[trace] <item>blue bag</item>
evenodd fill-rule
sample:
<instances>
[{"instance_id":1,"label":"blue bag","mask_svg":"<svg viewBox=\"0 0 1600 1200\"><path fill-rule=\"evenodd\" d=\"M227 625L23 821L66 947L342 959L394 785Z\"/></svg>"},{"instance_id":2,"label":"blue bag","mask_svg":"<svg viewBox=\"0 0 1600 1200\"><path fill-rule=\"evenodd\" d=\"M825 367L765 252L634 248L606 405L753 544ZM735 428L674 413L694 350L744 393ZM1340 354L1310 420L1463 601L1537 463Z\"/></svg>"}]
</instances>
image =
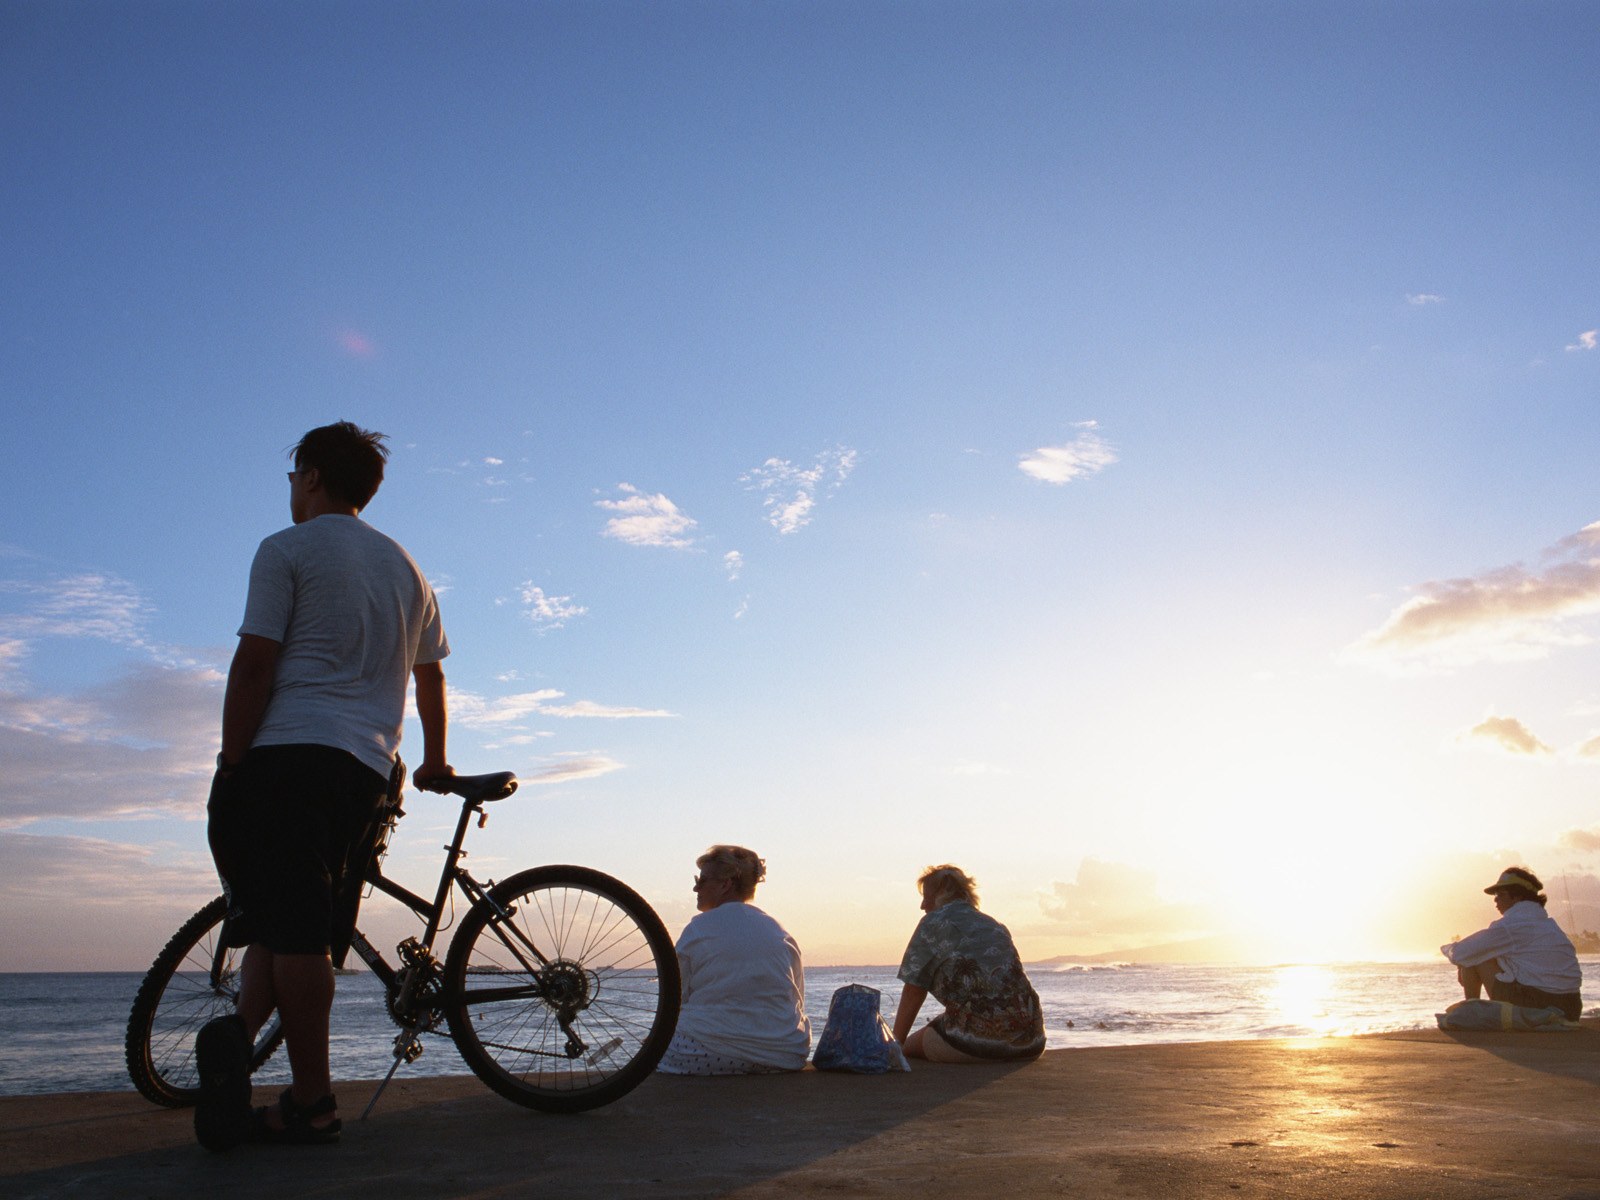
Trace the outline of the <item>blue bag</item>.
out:
<instances>
[{"instance_id":1,"label":"blue bag","mask_svg":"<svg viewBox=\"0 0 1600 1200\"><path fill-rule=\"evenodd\" d=\"M881 992L857 983L838 988L833 994L827 1019L813 1057L813 1066L818 1070L832 1070L862 1073L885 1073L891 1070L910 1071L910 1066L901 1047L895 1040L880 1013Z\"/></svg>"}]
</instances>

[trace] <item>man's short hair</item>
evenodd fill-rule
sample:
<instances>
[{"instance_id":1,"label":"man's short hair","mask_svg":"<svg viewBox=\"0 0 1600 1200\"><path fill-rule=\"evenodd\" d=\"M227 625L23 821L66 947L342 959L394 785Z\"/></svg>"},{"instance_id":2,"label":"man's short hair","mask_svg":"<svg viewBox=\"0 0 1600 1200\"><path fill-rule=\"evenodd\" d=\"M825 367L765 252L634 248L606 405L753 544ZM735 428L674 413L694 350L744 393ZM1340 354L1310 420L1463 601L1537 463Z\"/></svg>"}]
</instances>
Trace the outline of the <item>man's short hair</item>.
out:
<instances>
[{"instance_id":1,"label":"man's short hair","mask_svg":"<svg viewBox=\"0 0 1600 1200\"><path fill-rule=\"evenodd\" d=\"M386 435L361 429L347 420L310 430L292 449L296 471L315 468L324 487L331 496L360 510L366 507L382 482L388 451L384 444Z\"/></svg>"}]
</instances>

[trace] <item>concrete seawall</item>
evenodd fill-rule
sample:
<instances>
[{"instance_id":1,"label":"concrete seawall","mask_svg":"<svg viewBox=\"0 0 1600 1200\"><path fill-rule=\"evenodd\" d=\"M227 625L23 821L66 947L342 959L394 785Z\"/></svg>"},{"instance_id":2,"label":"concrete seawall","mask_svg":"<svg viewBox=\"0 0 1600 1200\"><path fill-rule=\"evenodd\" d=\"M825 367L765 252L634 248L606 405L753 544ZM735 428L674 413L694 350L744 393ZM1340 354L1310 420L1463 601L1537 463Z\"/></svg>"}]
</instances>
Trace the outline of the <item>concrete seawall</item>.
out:
<instances>
[{"instance_id":1,"label":"concrete seawall","mask_svg":"<svg viewBox=\"0 0 1600 1200\"><path fill-rule=\"evenodd\" d=\"M878 1078L824 1074L725 1079L653 1078L620 1102L592 1113L564 1118L531 1112L502 1100L471 1077L398 1079L368 1122L355 1121L374 1085L340 1083L346 1127L341 1146L310 1148L247 1147L213 1156L193 1144L189 1112L156 1109L132 1092L0 1098L0 1194L10 1197L130 1198L446 1197L946 1197L1010 1196L1450 1198L1529 1197L1600 1200L1600 1031L1588 1022L1577 1033L1448 1035L1431 1030L1360 1038L1216 1043L1056 1051L1021 1068L919 1066L913 1073Z\"/></svg>"}]
</instances>

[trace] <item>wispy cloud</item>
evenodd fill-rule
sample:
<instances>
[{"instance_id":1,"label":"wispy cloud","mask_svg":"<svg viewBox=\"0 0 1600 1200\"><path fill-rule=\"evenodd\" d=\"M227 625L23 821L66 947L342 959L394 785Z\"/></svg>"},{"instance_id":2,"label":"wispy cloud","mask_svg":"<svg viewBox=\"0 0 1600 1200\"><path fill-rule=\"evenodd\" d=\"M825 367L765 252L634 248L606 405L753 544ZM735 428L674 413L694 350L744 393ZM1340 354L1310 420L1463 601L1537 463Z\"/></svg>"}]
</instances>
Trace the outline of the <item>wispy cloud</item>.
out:
<instances>
[{"instance_id":1,"label":"wispy cloud","mask_svg":"<svg viewBox=\"0 0 1600 1200\"><path fill-rule=\"evenodd\" d=\"M1565 346L1566 352L1594 351L1600 344L1600 328L1579 333L1575 342Z\"/></svg>"},{"instance_id":2,"label":"wispy cloud","mask_svg":"<svg viewBox=\"0 0 1600 1200\"><path fill-rule=\"evenodd\" d=\"M563 704L552 703L563 698L566 693L552 688L491 699L452 686L449 691L449 703L452 722L466 727L491 729L512 726L516 723L537 716L572 718L584 717L612 719L675 717L670 710L610 705L584 700Z\"/></svg>"},{"instance_id":3,"label":"wispy cloud","mask_svg":"<svg viewBox=\"0 0 1600 1200\"><path fill-rule=\"evenodd\" d=\"M1502 752L1516 756L1549 756L1552 752L1551 747L1538 739L1524 723L1515 717L1490 716L1460 735L1460 740L1483 744Z\"/></svg>"},{"instance_id":4,"label":"wispy cloud","mask_svg":"<svg viewBox=\"0 0 1600 1200\"><path fill-rule=\"evenodd\" d=\"M197 907L219 892L211 860L203 851L184 854L176 864L161 865L154 848L80 836L40 835L13 832L0 835L0 901L8 905L31 898L59 902L64 894L89 893L118 908L132 902L146 903L169 899L175 893L186 894L185 907Z\"/></svg>"},{"instance_id":5,"label":"wispy cloud","mask_svg":"<svg viewBox=\"0 0 1600 1200\"><path fill-rule=\"evenodd\" d=\"M1358 640L1349 650L1354 657L1400 666L1449 667L1484 661L1504 661L1545 657L1553 647L1586 644L1591 636L1574 624L1600 611L1600 522L1595 522L1546 550L1540 570L1514 564L1472 576L1421 584L1415 596L1396 609L1381 627Z\"/></svg>"},{"instance_id":6,"label":"wispy cloud","mask_svg":"<svg viewBox=\"0 0 1600 1200\"><path fill-rule=\"evenodd\" d=\"M550 630L562 628L567 621L583 615L588 611L586 607L575 604L571 596L550 596L530 581L525 581L520 587L519 593L521 602L524 606L524 614L540 633Z\"/></svg>"},{"instance_id":7,"label":"wispy cloud","mask_svg":"<svg viewBox=\"0 0 1600 1200\"><path fill-rule=\"evenodd\" d=\"M1587 760L1600 760L1600 735L1593 735L1578 745L1573 752L1576 757Z\"/></svg>"},{"instance_id":8,"label":"wispy cloud","mask_svg":"<svg viewBox=\"0 0 1600 1200\"><path fill-rule=\"evenodd\" d=\"M1574 829L1561 834L1557 843L1560 848L1583 853L1593 853L1600 850L1600 830L1590 829Z\"/></svg>"},{"instance_id":9,"label":"wispy cloud","mask_svg":"<svg viewBox=\"0 0 1600 1200\"><path fill-rule=\"evenodd\" d=\"M678 548L685 548L694 544L690 533L697 525L696 521L679 510L675 504L663 494L647 495L626 482L617 486L623 494L621 499L603 499L595 502L597 507L617 514L606 521L601 535L633 545Z\"/></svg>"},{"instance_id":10,"label":"wispy cloud","mask_svg":"<svg viewBox=\"0 0 1600 1200\"><path fill-rule=\"evenodd\" d=\"M808 468L798 466L788 460L773 457L738 478L749 489L761 493L767 521L782 535L792 534L811 522L818 498L833 495L855 469L858 452L842 445L823 451Z\"/></svg>"},{"instance_id":11,"label":"wispy cloud","mask_svg":"<svg viewBox=\"0 0 1600 1200\"><path fill-rule=\"evenodd\" d=\"M1419 307L1438 304L1444 302L1444 297L1438 294L1426 293L1406 294L1406 302L1410 305Z\"/></svg>"},{"instance_id":12,"label":"wispy cloud","mask_svg":"<svg viewBox=\"0 0 1600 1200\"><path fill-rule=\"evenodd\" d=\"M547 715L565 718L629 719L638 718L669 718L678 715L668 710L625 706L606 705L586 700L580 700L566 705L546 705L539 710Z\"/></svg>"},{"instance_id":13,"label":"wispy cloud","mask_svg":"<svg viewBox=\"0 0 1600 1200\"><path fill-rule=\"evenodd\" d=\"M1169 902L1160 895L1156 873L1128 865L1087 858L1081 861L1075 882L1054 882L1048 892L1038 895L1040 909L1052 932L1087 937L1115 937L1122 940L1132 936L1158 941L1175 940L1212 932L1209 916L1196 906Z\"/></svg>"},{"instance_id":14,"label":"wispy cloud","mask_svg":"<svg viewBox=\"0 0 1600 1200\"><path fill-rule=\"evenodd\" d=\"M168 667L141 662L108 683L66 694L38 693L9 679L0 699L0 827L14 828L45 819L87 820L165 813L201 818L218 734L223 676L216 670Z\"/></svg>"},{"instance_id":15,"label":"wispy cloud","mask_svg":"<svg viewBox=\"0 0 1600 1200\"><path fill-rule=\"evenodd\" d=\"M1097 473L1118 460L1115 449L1096 432L1098 422L1088 421L1076 426L1081 431L1070 441L1060 445L1040 447L1019 457L1019 469L1029 476L1051 484L1062 485Z\"/></svg>"},{"instance_id":16,"label":"wispy cloud","mask_svg":"<svg viewBox=\"0 0 1600 1200\"><path fill-rule=\"evenodd\" d=\"M8 918L0 924L0 970L66 971L90 969L143 970L178 923L220 892L214 868L198 837L191 848L139 846L88 837L0 832L0 907ZM71 937L40 937L41 929L71 929Z\"/></svg>"},{"instance_id":17,"label":"wispy cloud","mask_svg":"<svg viewBox=\"0 0 1600 1200\"><path fill-rule=\"evenodd\" d=\"M523 783L533 785L551 785L598 777L622 769L624 764L606 755L588 752L575 752L556 756L555 760L520 777Z\"/></svg>"},{"instance_id":18,"label":"wispy cloud","mask_svg":"<svg viewBox=\"0 0 1600 1200\"><path fill-rule=\"evenodd\" d=\"M0 580L0 597L14 597L17 608L0 614L0 635L15 639L46 637L89 638L137 648L149 648L143 632L152 610L134 585L111 574L89 572L40 580Z\"/></svg>"},{"instance_id":19,"label":"wispy cloud","mask_svg":"<svg viewBox=\"0 0 1600 1200\"><path fill-rule=\"evenodd\" d=\"M743 556L739 551L735 550L726 553L723 557L723 564L729 581L735 581L739 578L743 568Z\"/></svg>"}]
</instances>

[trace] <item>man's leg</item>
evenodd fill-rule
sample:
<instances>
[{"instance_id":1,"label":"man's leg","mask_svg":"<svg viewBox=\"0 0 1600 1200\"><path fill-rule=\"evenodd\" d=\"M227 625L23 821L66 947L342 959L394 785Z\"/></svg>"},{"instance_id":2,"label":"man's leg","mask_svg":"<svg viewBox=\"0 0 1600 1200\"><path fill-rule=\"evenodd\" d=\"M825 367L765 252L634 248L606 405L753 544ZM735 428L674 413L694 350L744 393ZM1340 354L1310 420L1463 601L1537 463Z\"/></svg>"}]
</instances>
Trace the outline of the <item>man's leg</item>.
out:
<instances>
[{"instance_id":1,"label":"man's leg","mask_svg":"<svg viewBox=\"0 0 1600 1200\"><path fill-rule=\"evenodd\" d=\"M332 1092L329 1052L330 1017L334 993L334 974L328 953L313 954L273 954L271 958L273 989L284 1030L293 1080L291 1090L294 1102L306 1109ZM269 1127L281 1128L281 1113L274 1106L266 1112ZM337 1117L331 1112L311 1121L314 1126L325 1126Z\"/></svg>"},{"instance_id":2,"label":"man's leg","mask_svg":"<svg viewBox=\"0 0 1600 1200\"><path fill-rule=\"evenodd\" d=\"M274 980L274 953L261 944L253 944L245 949L240 972L240 992L235 1011L243 1019L253 1041L277 1005Z\"/></svg>"},{"instance_id":3,"label":"man's leg","mask_svg":"<svg viewBox=\"0 0 1600 1200\"><path fill-rule=\"evenodd\" d=\"M276 954L273 961L275 991L284 1027L294 1081L295 1100L304 1105L312 1104L330 1092L329 1039L330 1019L335 987L335 979L329 955L325 951L319 954Z\"/></svg>"},{"instance_id":4,"label":"man's leg","mask_svg":"<svg viewBox=\"0 0 1600 1200\"><path fill-rule=\"evenodd\" d=\"M1497 959L1489 959L1484 962L1470 966L1458 967L1458 980L1462 986L1465 998L1469 1000L1479 999L1482 993L1498 975L1500 969Z\"/></svg>"}]
</instances>

